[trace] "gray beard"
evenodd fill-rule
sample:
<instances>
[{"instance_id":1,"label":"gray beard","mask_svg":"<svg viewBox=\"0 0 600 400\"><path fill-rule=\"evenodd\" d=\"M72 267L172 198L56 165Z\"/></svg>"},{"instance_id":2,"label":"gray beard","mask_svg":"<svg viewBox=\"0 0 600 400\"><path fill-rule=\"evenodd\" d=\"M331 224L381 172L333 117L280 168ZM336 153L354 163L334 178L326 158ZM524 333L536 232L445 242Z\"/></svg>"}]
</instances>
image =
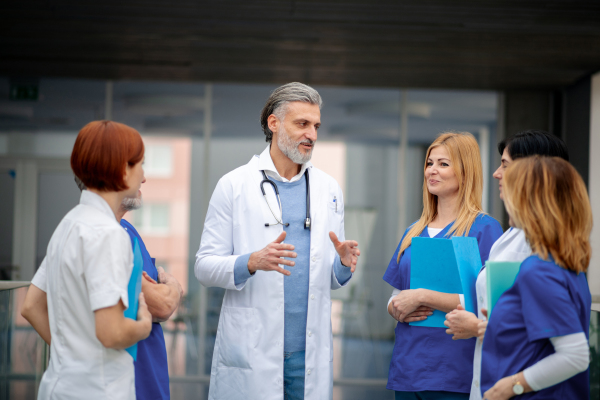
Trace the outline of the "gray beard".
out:
<instances>
[{"instance_id":1,"label":"gray beard","mask_svg":"<svg viewBox=\"0 0 600 400\"><path fill-rule=\"evenodd\" d=\"M124 198L122 202L121 207L125 212L136 210L142 207L142 199L140 198Z\"/></svg>"},{"instance_id":2,"label":"gray beard","mask_svg":"<svg viewBox=\"0 0 600 400\"><path fill-rule=\"evenodd\" d=\"M311 160L312 154L312 150L304 155L299 149L299 145L306 143L315 145L313 141L307 139L300 142L295 142L289 137L282 124L277 136L277 144L282 153L295 163L301 165L306 163Z\"/></svg>"}]
</instances>

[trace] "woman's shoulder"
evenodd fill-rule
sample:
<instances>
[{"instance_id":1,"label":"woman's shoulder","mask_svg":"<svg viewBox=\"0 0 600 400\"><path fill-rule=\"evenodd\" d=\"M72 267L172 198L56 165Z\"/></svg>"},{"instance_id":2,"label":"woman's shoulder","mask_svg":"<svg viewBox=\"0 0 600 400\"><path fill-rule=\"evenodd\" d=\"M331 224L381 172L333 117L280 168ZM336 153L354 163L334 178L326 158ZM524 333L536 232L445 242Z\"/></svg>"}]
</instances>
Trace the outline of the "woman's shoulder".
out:
<instances>
[{"instance_id":1,"label":"woman's shoulder","mask_svg":"<svg viewBox=\"0 0 600 400\"><path fill-rule=\"evenodd\" d=\"M549 254L546 260L535 253L527 258L521 263L519 275L523 279L538 279L543 276L552 276L555 280L561 277L565 278L570 274L576 274L562 267L555 262Z\"/></svg>"},{"instance_id":2,"label":"woman's shoulder","mask_svg":"<svg viewBox=\"0 0 600 400\"><path fill-rule=\"evenodd\" d=\"M482 212L478 214L475 220L476 223L483 225L491 225L501 227L500 223L494 218L487 214Z\"/></svg>"},{"instance_id":3,"label":"woman's shoulder","mask_svg":"<svg viewBox=\"0 0 600 400\"><path fill-rule=\"evenodd\" d=\"M420 220L416 220L407 227L404 232L399 244L400 245L410 230L410 229L414 227L414 225L418 223L419 221Z\"/></svg>"},{"instance_id":4,"label":"woman's shoulder","mask_svg":"<svg viewBox=\"0 0 600 400\"><path fill-rule=\"evenodd\" d=\"M480 213L475 219L471 227L470 231L469 236L475 235L481 232L490 232L497 236L496 238L500 237L504 233L501 224L497 220L485 213Z\"/></svg>"},{"instance_id":5,"label":"woman's shoulder","mask_svg":"<svg viewBox=\"0 0 600 400\"><path fill-rule=\"evenodd\" d=\"M499 240L505 243L509 243L513 252L523 253L531 255L532 253L531 248L527 242L525 235L523 230L516 228L512 227L507 230L501 237Z\"/></svg>"},{"instance_id":6,"label":"woman's shoulder","mask_svg":"<svg viewBox=\"0 0 600 400\"><path fill-rule=\"evenodd\" d=\"M74 227L79 235L90 240L97 240L101 237L107 236L110 237L123 237L123 233L127 236L126 232L120 224L115 219L92 207L87 207L83 206L70 216Z\"/></svg>"}]
</instances>

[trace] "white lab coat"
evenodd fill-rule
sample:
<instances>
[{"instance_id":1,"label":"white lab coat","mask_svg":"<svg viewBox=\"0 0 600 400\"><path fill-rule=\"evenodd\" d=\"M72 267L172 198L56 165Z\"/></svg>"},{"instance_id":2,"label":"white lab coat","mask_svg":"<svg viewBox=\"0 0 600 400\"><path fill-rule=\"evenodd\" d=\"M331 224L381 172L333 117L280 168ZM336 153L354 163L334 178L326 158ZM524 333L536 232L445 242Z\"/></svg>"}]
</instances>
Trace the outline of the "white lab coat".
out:
<instances>
[{"instance_id":1,"label":"white lab coat","mask_svg":"<svg viewBox=\"0 0 600 400\"><path fill-rule=\"evenodd\" d=\"M234 264L238 256L260 250L279 236L283 229L281 225L265 227L265 223L275 222L260 189L263 169L274 170L268 147L260 156L254 156L249 163L225 175L218 183L210 202L199 250L196 256L195 273L198 280L206 287L216 286L227 289L223 301L213 355L209 396L210 400L244 399L283 400L284 288L284 275L277 272L258 271L243 284L236 287L234 281ZM329 231L334 231L340 240L344 240L344 211L342 190L334 179L308 163L309 172L312 227L310 237L310 269L306 343L305 400L331 399L333 386L332 365L333 358L330 290L342 287L334 275L333 268L336 251L328 236ZM270 184L264 184L269 203L277 214L278 201Z\"/></svg>"},{"instance_id":2,"label":"white lab coat","mask_svg":"<svg viewBox=\"0 0 600 400\"><path fill-rule=\"evenodd\" d=\"M532 250L526 240L524 232L520 229L514 228L509 228L493 245L490 251L488 261L511 261L522 262L532 254ZM471 389L470 400L481 400L482 398L480 387L481 365L482 357L482 341L477 339L474 355L472 388ZM486 269L482 269L479 274L476 283L477 305L477 314L479 319L486 320L486 318L481 311L482 308L488 309L487 300L486 273Z\"/></svg>"},{"instance_id":3,"label":"white lab coat","mask_svg":"<svg viewBox=\"0 0 600 400\"><path fill-rule=\"evenodd\" d=\"M49 242L47 254L32 283L47 293L48 318L52 340L49 366L42 378L37 399L42 400L56 399L117 400L136 400L133 358L124 350L118 350L104 347L97 337L95 311L116 305L121 301L128 307L127 288L133 266L133 255L129 237L117 221L108 203L95 193L85 190L81 192L80 204L67 213L56 228Z\"/></svg>"}]
</instances>

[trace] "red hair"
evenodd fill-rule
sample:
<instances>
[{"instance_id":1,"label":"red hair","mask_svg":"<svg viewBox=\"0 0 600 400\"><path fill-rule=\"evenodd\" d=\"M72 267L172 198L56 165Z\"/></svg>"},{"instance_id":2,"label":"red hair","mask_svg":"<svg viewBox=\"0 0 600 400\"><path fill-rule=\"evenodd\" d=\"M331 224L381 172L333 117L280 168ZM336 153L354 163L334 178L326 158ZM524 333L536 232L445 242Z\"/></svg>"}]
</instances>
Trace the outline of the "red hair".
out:
<instances>
[{"instance_id":1,"label":"red hair","mask_svg":"<svg viewBox=\"0 0 600 400\"><path fill-rule=\"evenodd\" d=\"M71 156L71 167L75 175L84 183L86 187L103 191L120 191L128 189L124 179L126 171L126 165L132 166L142 161L144 154L144 144L138 131L126 125L111 121L92 121L82 128L76 139Z\"/></svg>"}]
</instances>

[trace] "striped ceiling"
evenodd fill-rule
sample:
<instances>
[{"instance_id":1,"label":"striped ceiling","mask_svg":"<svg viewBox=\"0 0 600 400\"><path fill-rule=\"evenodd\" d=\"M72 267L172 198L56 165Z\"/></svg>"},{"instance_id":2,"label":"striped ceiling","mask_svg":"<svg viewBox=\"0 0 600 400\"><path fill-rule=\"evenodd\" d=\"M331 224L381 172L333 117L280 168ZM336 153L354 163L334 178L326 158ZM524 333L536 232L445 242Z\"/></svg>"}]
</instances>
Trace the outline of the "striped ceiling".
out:
<instances>
[{"instance_id":1,"label":"striped ceiling","mask_svg":"<svg viewBox=\"0 0 600 400\"><path fill-rule=\"evenodd\" d=\"M86 0L61 1L5 0L0 7L0 76L16 76L231 82L279 83L295 80L317 85L429 88L510 89L545 89L565 86L590 73L600 70L600 1L499 1L397 0L391 1L341 0L285 1L215 0L211 1L169 0L94 1Z\"/></svg>"}]
</instances>

